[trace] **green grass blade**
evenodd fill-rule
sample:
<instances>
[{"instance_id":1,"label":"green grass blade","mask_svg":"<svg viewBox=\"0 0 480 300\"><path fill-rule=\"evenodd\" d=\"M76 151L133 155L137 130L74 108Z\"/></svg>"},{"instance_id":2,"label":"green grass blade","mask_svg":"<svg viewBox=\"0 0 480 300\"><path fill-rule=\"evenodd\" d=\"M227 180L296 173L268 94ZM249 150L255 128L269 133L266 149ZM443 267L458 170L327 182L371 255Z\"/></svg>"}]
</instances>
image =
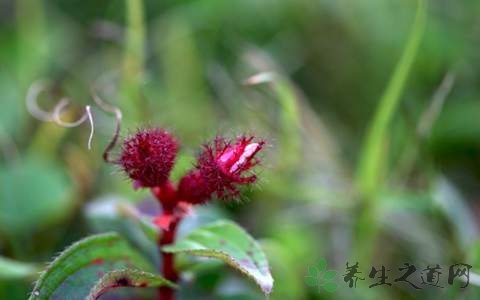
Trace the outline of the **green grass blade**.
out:
<instances>
[{"instance_id":1,"label":"green grass blade","mask_svg":"<svg viewBox=\"0 0 480 300\"><path fill-rule=\"evenodd\" d=\"M384 147L386 142L388 128L393 118L401 98L409 72L413 63L419 48L425 28L426 20L426 4L425 0L418 0L417 10L413 26L410 33L407 44L391 78L381 98L375 115L369 126L365 144L360 159L356 179L358 188L362 196L366 197L370 197L376 192L382 181L381 176L385 161Z\"/></svg>"},{"instance_id":2,"label":"green grass blade","mask_svg":"<svg viewBox=\"0 0 480 300\"><path fill-rule=\"evenodd\" d=\"M0 257L0 280L18 279L22 279L35 278L39 271L38 266L28 263L21 262L10 259L4 257Z\"/></svg>"},{"instance_id":3,"label":"green grass blade","mask_svg":"<svg viewBox=\"0 0 480 300\"><path fill-rule=\"evenodd\" d=\"M358 245L356 249L357 260L367 263L372 257L372 250L375 245L375 241L378 231L379 206L377 194L382 185L382 178L385 177L384 171L386 160L384 148L387 142L387 134L389 126L397 109L405 84L407 77L419 48L420 43L425 29L426 19L426 4L425 0L418 0L416 15L406 46L387 87L381 99L375 115L370 125L365 145L360 160L357 172L356 185L359 194L363 203L357 225L356 245Z\"/></svg>"}]
</instances>

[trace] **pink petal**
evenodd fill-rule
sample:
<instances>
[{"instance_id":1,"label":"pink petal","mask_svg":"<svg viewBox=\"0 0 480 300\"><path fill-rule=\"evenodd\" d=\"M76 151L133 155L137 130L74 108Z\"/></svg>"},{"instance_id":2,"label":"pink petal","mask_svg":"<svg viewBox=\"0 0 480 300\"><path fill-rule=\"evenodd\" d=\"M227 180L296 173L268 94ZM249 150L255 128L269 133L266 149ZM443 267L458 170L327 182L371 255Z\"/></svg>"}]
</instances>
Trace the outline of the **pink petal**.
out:
<instances>
[{"instance_id":1,"label":"pink petal","mask_svg":"<svg viewBox=\"0 0 480 300\"><path fill-rule=\"evenodd\" d=\"M153 223L159 227L164 230L168 230L170 226L174 219L174 216L170 214L166 214L168 215L162 215L157 217L153 219Z\"/></svg>"}]
</instances>

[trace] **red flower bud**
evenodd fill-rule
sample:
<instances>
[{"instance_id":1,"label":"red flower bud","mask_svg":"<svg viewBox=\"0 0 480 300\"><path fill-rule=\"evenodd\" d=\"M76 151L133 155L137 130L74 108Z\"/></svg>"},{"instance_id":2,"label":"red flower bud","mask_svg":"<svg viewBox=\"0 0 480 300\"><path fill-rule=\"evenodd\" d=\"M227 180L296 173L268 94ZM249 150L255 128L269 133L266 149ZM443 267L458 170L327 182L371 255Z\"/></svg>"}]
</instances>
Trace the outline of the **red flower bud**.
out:
<instances>
[{"instance_id":1,"label":"red flower bud","mask_svg":"<svg viewBox=\"0 0 480 300\"><path fill-rule=\"evenodd\" d=\"M191 171L180 180L178 188L178 194L180 198L193 204L200 204L206 202L210 198L212 191L208 187L204 179L201 174L198 170Z\"/></svg>"},{"instance_id":2,"label":"red flower bud","mask_svg":"<svg viewBox=\"0 0 480 300\"><path fill-rule=\"evenodd\" d=\"M205 199L206 195L210 195L214 194L220 198L229 198L239 195L238 187L236 186L256 182L256 176L251 174L247 176L243 176L247 173L259 162L254 156L264 147L265 141L254 142L254 137L240 137L233 143L221 138L216 138L213 145L205 145L203 152L199 155L196 168L198 170L187 175L182 181L185 181L184 185L201 186L198 193ZM180 190L182 190L182 184L180 184Z\"/></svg>"},{"instance_id":3,"label":"red flower bud","mask_svg":"<svg viewBox=\"0 0 480 300\"><path fill-rule=\"evenodd\" d=\"M168 179L169 175L174 163L178 148L176 140L166 130L153 128L151 129L139 130L136 134L126 139L123 144L121 156L118 161L127 175L139 185L145 187L155 187L163 185Z\"/></svg>"}]
</instances>

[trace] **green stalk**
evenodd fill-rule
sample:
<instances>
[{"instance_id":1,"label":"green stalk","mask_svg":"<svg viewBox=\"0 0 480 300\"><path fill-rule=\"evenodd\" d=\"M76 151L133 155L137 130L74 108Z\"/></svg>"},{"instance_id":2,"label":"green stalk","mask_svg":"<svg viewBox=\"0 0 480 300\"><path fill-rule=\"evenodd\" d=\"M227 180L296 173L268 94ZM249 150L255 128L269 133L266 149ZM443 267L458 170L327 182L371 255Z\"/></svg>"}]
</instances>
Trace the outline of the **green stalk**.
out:
<instances>
[{"instance_id":1,"label":"green stalk","mask_svg":"<svg viewBox=\"0 0 480 300\"><path fill-rule=\"evenodd\" d=\"M126 46L124 56L122 78L123 76L122 95L121 106L124 111L125 120L128 121L140 120L142 113L141 109L143 106L141 94L141 85L144 73L145 49L145 36L144 9L142 0L126 0L127 27L126 36Z\"/></svg>"},{"instance_id":2,"label":"green stalk","mask_svg":"<svg viewBox=\"0 0 480 300\"><path fill-rule=\"evenodd\" d=\"M418 0L415 18L406 46L390 80L381 98L375 115L369 126L365 144L362 150L356 177L356 187L363 205L360 215L357 235L358 239L357 244L363 249L356 249L362 259L367 259L373 255L371 252L375 242L375 238L378 230L378 225L375 221L380 204L379 203L378 192L381 188L386 174L386 170L387 158L385 149L388 142L388 129L399 104L406 81L419 48L425 28L426 20L426 0Z\"/></svg>"},{"instance_id":3,"label":"green stalk","mask_svg":"<svg viewBox=\"0 0 480 300\"><path fill-rule=\"evenodd\" d=\"M32 82L42 76L47 64L48 52L48 39L46 27L45 8L44 10L43 1L33 0L18 0L15 2L16 6L17 44L17 71L19 81L22 89L26 90Z\"/></svg>"}]
</instances>

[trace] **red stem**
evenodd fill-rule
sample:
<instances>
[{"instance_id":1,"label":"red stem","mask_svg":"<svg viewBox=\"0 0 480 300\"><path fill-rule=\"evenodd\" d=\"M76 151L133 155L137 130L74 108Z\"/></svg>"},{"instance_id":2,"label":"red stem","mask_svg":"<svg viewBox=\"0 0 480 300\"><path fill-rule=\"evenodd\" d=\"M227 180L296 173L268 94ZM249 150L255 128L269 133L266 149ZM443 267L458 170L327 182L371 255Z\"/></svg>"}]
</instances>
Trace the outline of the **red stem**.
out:
<instances>
[{"instance_id":1,"label":"red stem","mask_svg":"<svg viewBox=\"0 0 480 300\"><path fill-rule=\"evenodd\" d=\"M172 244L175 240L177 227L179 222L181 221L181 217L175 215L175 211L177 208L178 201L175 189L171 183L168 182L162 186L152 189L153 194L159 201L162 206L162 213L164 216L168 215L173 216L172 224L166 229L162 229L161 235L158 242L162 259L162 268L161 270L163 277L174 283L178 282L179 276L175 266L174 261L175 257L173 253L166 253L160 250L164 245ZM161 286L158 290L158 300L173 300L175 296L175 289L165 286Z\"/></svg>"},{"instance_id":2,"label":"red stem","mask_svg":"<svg viewBox=\"0 0 480 300\"><path fill-rule=\"evenodd\" d=\"M178 274L174 264L174 254L161 251L162 259L162 273L164 277L172 282L176 283L178 280ZM175 220L170 226L169 230L162 230L162 235L159 241L160 248L165 245L173 243L175 239L177 227L179 220ZM173 300L174 298L175 290L169 287L165 286L161 286L159 289L158 300Z\"/></svg>"}]
</instances>

